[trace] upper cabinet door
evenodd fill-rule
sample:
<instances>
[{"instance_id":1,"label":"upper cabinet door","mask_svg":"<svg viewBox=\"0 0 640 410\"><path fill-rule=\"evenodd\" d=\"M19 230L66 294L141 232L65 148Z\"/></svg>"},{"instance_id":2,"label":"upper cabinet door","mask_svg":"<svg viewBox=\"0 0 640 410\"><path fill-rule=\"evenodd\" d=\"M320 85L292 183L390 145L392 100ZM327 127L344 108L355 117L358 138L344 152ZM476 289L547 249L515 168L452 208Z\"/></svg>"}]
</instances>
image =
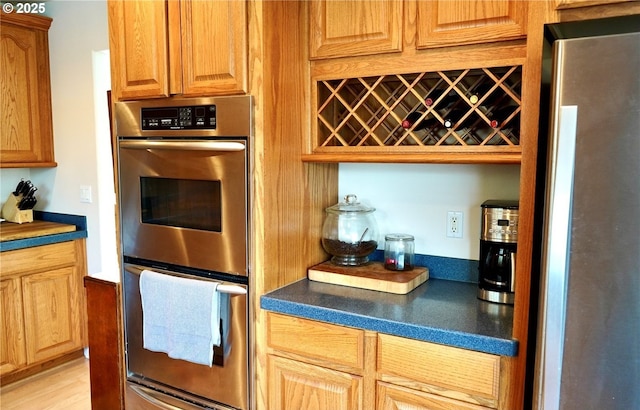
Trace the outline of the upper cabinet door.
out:
<instances>
[{"instance_id":1,"label":"upper cabinet door","mask_svg":"<svg viewBox=\"0 0 640 410\"><path fill-rule=\"evenodd\" d=\"M110 38L112 82L114 93L118 99L129 99L169 96L168 77L168 50L166 5L164 1L140 1L108 0L108 11Z\"/></svg>"},{"instance_id":2,"label":"upper cabinet door","mask_svg":"<svg viewBox=\"0 0 640 410\"><path fill-rule=\"evenodd\" d=\"M432 0L432 1L417 1L418 13L416 48L428 48L457 45L481 43L524 38L526 34L527 12L527 1L521 0Z\"/></svg>"},{"instance_id":3,"label":"upper cabinet door","mask_svg":"<svg viewBox=\"0 0 640 410\"><path fill-rule=\"evenodd\" d=\"M33 15L12 13L3 15L0 25L0 167L56 167L54 158L49 63L48 30L52 19Z\"/></svg>"},{"instance_id":4,"label":"upper cabinet door","mask_svg":"<svg viewBox=\"0 0 640 410\"><path fill-rule=\"evenodd\" d=\"M112 83L116 100L126 100L179 95L192 96L238 94L246 92L247 20L246 0L181 1L109 0L109 13Z\"/></svg>"},{"instance_id":5,"label":"upper cabinet door","mask_svg":"<svg viewBox=\"0 0 640 410\"><path fill-rule=\"evenodd\" d=\"M227 1L217 0L213 1L181 1L181 15L180 24L182 60L182 94L187 95L212 95L245 93L247 89L246 70L247 41L246 36L247 20L246 1L231 0Z\"/></svg>"},{"instance_id":6,"label":"upper cabinet door","mask_svg":"<svg viewBox=\"0 0 640 410\"><path fill-rule=\"evenodd\" d=\"M335 57L364 55L402 51L402 37L403 1L395 0L366 0L358 1L348 0L344 1L332 0L313 0L310 4L310 58L315 59Z\"/></svg>"}]
</instances>

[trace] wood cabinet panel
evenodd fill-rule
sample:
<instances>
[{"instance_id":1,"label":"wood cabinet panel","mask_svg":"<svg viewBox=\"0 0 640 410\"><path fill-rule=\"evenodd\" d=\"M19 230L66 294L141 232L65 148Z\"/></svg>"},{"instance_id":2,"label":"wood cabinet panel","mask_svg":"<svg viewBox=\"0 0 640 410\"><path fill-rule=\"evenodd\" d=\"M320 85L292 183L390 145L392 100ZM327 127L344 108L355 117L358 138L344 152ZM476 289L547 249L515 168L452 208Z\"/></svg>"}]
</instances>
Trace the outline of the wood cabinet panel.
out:
<instances>
[{"instance_id":1,"label":"wood cabinet panel","mask_svg":"<svg viewBox=\"0 0 640 410\"><path fill-rule=\"evenodd\" d=\"M416 49L468 44L473 44L522 38L526 36L527 18L527 1L515 0L483 0L479 1L471 0L437 0L433 1L417 1L417 32Z\"/></svg>"},{"instance_id":2,"label":"wood cabinet panel","mask_svg":"<svg viewBox=\"0 0 640 410\"><path fill-rule=\"evenodd\" d=\"M2 293L2 341L0 371L3 375L1 383L9 383L70 360L81 355L86 339L86 310L82 279L86 272L86 251L84 238L76 240L2 252Z\"/></svg>"},{"instance_id":3,"label":"wood cabinet panel","mask_svg":"<svg viewBox=\"0 0 640 410\"><path fill-rule=\"evenodd\" d=\"M48 359L83 346L82 330L83 326L82 304L80 281L74 267L67 267L29 275L22 278L27 362L32 363Z\"/></svg>"},{"instance_id":4,"label":"wood cabinet panel","mask_svg":"<svg viewBox=\"0 0 640 410\"><path fill-rule=\"evenodd\" d=\"M118 283L110 282L91 277L84 277L87 304L88 340L90 356L91 401L93 409L107 409L111 410L124 409L124 376L123 331L121 323L120 296L120 287Z\"/></svg>"},{"instance_id":5,"label":"wood cabinet panel","mask_svg":"<svg viewBox=\"0 0 640 410\"><path fill-rule=\"evenodd\" d=\"M364 331L300 318L268 313L268 329L267 342L271 348L329 362L360 369L364 367Z\"/></svg>"},{"instance_id":6,"label":"wood cabinet panel","mask_svg":"<svg viewBox=\"0 0 640 410\"><path fill-rule=\"evenodd\" d=\"M357 403L350 401L355 388L361 390L360 400L365 409L389 410L394 409L460 409L471 410L512 408L509 400L511 368L508 358L464 349L324 323L267 311L267 330L268 348L267 361L268 401L272 409L315 408L349 408ZM353 342L342 344L338 340L352 338L352 331L364 334L364 346L358 349L358 354L365 358L362 370L346 366L335 358L345 351L348 356Z\"/></svg>"},{"instance_id":7,"label":"wood cabinet panel","mask_svg":"<svg viewBox=\"0 0 640 410\"><path fill-rule=\"evenodd\" d=\"M0 282L0 327L2 331L0 338L0 375L13 371L20 368L26 364L26 356L24 340L24 331L22 301L20 282L19 278L3 278Z\"/></svg>"},{"instance_id":8,"label":"wood cabinet panel","mask_svg":"<svg viewBox=\"0 0 640 410\"><path fill-rule=\"evenodd\" d=\"M188 1L181 4L181 41L182 59L182 95L206 95L243 93L247 91L245 71L247 50L247 44L245 30L247 18L246 1ZM175 63L172 69L177 68Z\"/></svg>"},{"instance_id":9,"label":"wood cabinet panel","mask_svg":"<svg viewBox=\"0 0 640 410\"><path fill-rule=\"evenodd\" d=\"M26 273L35 272L47 269L73 265L76 263L78 257L75 243L72 241L67 241L54 244L29 248L25 248L2 253L2 274L4 278L11 275L23 275Z\"/></svg>"},{"instance_id":10,"label":"wood cabinet panel","mask_svg":"<svg viewBox=\"0 0 640 410\"><path fill-rule=\"evenodd\" d=\"M117 101L144 98L163 97L175 94L190 96L237 94L247 92L246 62L247 58L247 10L246 1L227 0L207 1L147 1L109 0L108 5L111 57L112 84Z\"/></svg>"},{"instance_id":11,"label":"wood cabinet panel","mask_svg":"<svg viewBox=\"0 0 640 410\"><path fill-rule=\"evenodd\" d=\"M423 389L436 394L491 407L497 407L499 398L500 362L500 356L408 339L382 334L378 334L378 372L382 380L394 384ZM418 387L413 381L424 384Z\"/></svg>"},{"instance_id":12,"label":"wood cabinet panel","mask_svg":"<svg viewBox=\"0 0 640 410\"><path fill-rule=\"evenodd\" d=\"M555 15L546 21L550 23L555 22L570 22L626 16L632 16L640 14L640 1L636 0L559 0L551 3L549 7L555 7Z\"/></svg>"},{"instance_id":13,"label":"wood cabinet panel","mask_svg":"<svg viewBox=\"0 0 640 410\"><path fill-rule=\"evenodd\" d=\"M404 388L386 383L379 382L377 385L377 401L376 410L402 410L406 409L417 410L482 410L489 408L443 397L415 390Z\"/></svg>"},{"instance_id":14,"label":"wood cabinet panel","mask_svg":"<svg viewBox=\"0 0 640 410\"><path fill-rule=\"evenodd\" d=\"M593 6L605 5L609 5L615 3L624 3L638 1L636 0L556 0L555 7L557 9L562 9Z\"/></svg>"},{"instance_id":15,"label":"wood cabinet panel","mask_svg":"<svg viewBox=\"0 0 640 410\"><path fill-rule=\"evenodd\" d=\"M166 6L163 1L138 1L108 0L109 33L110 41L112 83L115 94L123 99L129 99L169 96L168 72L169 68Z\"/></svg>"},{"instance_id":16,"label":"wood cabinet panel","mask_svg":"<svg viewBox=\"0 0 640 410\"><path fill-rule=\"evenodd\" d=\"M2 67L0 74L0 161L1 167L51 167L57 165L54 161L49 64L48 31L51 19L45 17L17 14L3 14L0 26L0 59Z\"/></svg>"},{"instance_id":17,"label":"wood cabinet panel","mask_svg":"<svg viewBox=\"0 0 640 410\"><path fill-rule=\"evenodd\" d=\"M327 409L338 410L350 410L363 409L362 404L363 393L362 388L362 377L353 375L287 359L275 356L268 355L268 374L270 385L269 406L270 410L323 410Z\"/></svg>"},{"instance_id":18,"label":"wood cabinet panel","mask_svg":"<svg viewBox=\"0 0 640 410\"><path fill-rule=\"evenodd\" d=\"M310 3L310 59L398 52L402 50L403 1L393 0L338 1L328 0L315 0Z\"/></svg>"}]
</instances>

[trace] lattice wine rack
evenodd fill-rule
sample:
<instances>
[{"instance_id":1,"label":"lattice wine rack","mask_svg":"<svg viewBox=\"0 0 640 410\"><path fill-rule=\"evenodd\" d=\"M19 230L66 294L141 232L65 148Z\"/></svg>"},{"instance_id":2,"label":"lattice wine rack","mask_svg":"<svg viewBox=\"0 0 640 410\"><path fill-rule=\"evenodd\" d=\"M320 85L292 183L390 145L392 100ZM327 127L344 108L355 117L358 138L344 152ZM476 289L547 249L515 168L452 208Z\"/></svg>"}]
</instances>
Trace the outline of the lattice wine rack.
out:
<instances>
[{"instance_id":1,"label":"lattice wine rack","mask_svg":"<svg viewBox=\"0 0 640 410\"><path fill-rule=\"evenodd\" d=\"M520 115L522 66L499 67L364 77L317 81L318 102L317 111L317 147L376 147L476 147L480 151L485 147L517 147L520 143Z\"/></svg>"}]
</instances>

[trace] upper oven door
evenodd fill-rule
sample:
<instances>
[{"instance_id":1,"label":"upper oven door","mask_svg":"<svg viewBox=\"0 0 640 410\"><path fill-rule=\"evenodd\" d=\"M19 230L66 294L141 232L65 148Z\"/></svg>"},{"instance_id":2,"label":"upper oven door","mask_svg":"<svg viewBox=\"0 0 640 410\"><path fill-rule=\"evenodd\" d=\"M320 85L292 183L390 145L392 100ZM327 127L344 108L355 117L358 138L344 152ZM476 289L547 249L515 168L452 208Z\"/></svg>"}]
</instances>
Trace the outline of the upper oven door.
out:
<instances>
[{"instance_id":1,"label":"upper oven door","mask_svg":"<svg viewBox=\"0 0 640 410\"><path fill-rule=\"evenodd\" d=\"M127 256L244 276L248 275L247 250L247 147L245 139L223 140L189 140L131 139L119 138L119 153L120 203L123 253Z\"/></svg>"}]
</instances>

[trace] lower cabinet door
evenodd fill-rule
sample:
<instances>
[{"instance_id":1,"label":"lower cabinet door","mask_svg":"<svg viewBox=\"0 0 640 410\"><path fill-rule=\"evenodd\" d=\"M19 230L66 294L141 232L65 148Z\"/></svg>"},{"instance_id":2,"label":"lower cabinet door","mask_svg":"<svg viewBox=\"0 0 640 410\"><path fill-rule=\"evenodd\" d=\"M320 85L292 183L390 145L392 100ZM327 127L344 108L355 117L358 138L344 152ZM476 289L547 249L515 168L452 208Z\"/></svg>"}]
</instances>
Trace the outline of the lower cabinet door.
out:
<instances>
[{"instance_id":1,"label":"lower cabinet door","mask_svg":"<svg viewBox=\"0 0 640 410\"><path fill-rule=\"evenodd\" d=\"M382 382L378 382L377 387L377 401L376 410L399 410L403 409L420 410L488 410L489 408L459 401L448 398L435 395L420 391L405 388Z\"/></svg>"},{"instance_id":2,"label":"lower cabinet door","mask_svg":"<svg viewBox=\"0 0 640 410\"><path fill-rule=\"evenodd\" d=\"M26 363L23 317L21 292L19 278L9 278L0 280L0 327L2 331L0 338L0 375L8 373L23 367Z\"/></svg>"},{"instance_id":3,"label":"lower cabinet door","mask_svg":"<svg viewBox=\"0 0 640 410\"><path fill-rule=\"evenodd\" d=\"M83 347L82 332L82 312L78 307L83 306L80 279L75 267L71 266L28 275L22 278L26 348L28 364L48 359Z\"/></svg>"},{"instance_id":4,"label":"lower cabinet door","mask_svg":"<svg viewBox=\"0 0 640 410\"><path fill-rule=\"evenodd\" d=\"M337 410L366 410L362 408L363 388L362 377L271 355L268 355L269 384L269 410L324 410L328 409Z\"/></svg>"}]
</instances>

